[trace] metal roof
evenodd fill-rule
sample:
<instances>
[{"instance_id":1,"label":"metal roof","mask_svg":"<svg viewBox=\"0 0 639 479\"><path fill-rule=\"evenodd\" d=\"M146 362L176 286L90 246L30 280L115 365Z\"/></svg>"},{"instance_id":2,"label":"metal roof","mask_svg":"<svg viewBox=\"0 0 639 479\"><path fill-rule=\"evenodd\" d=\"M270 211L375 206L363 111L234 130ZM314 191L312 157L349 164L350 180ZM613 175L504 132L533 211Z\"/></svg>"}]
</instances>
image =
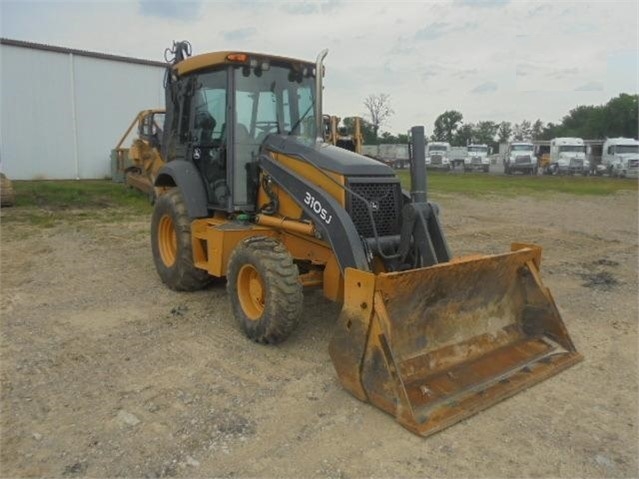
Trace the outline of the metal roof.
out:
<instances>
[{"instance_id":1,"label":"metal roof","mask_svg":"<svg viewBox=\"0 0 639 479\"><path fill-rule=\"evenodd\" d=\"M0 37L0 44L5 45L53 52L57 53L70 54L87 57L115 61L144 65L155 66L164 68L168 65L163 62L141 59L129 57L102 53L49 45L10 39Z\"/></svg>"}]
</instances>

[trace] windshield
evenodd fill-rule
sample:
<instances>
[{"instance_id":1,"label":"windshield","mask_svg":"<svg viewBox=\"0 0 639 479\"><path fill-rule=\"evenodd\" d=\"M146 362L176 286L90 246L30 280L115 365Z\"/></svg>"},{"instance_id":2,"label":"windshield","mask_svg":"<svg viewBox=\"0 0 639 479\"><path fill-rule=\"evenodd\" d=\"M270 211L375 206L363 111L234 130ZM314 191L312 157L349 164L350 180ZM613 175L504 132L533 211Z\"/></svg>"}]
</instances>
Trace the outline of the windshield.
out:
<instances>
[{"instance_id":1,"label":"windshield","mask_svg":"<svg viewBox=\"0 0 639 479\"><path fill-rule=\"evenodd\" d=\"M251 140L261 141L270 133L290 134L314 141L316 137L315 112L315 84L312 68L303 65L281 64L271 64L268 69L262 69L239 66L235 68L236 119L238 131L245 127Z\"/></svg>"},{"instance_id":2,"label":"windshield","mask_svg":"<svg viewBox=\"0 0 639 479\"><path fill-rule=\"evenodd\" d=\"M560 153L569 152L581 153L585 152L585 147L582 145L561 145L563 146L559 146L559 151Z\"/></svg>"},{"instance_id":3,"label":"windshield","mask_svg":"<svg viewBox=\"0 0 639 479\"><path fill-rule=\"evenodd\" d=\"M487 153L487 147L479 146L469 146L468 148L468 152L471 153Z\"/></svg>"},{"instance_id":4,"label":"windshield","mask_svg":"<svg viewBox=\"0 0 639 479\"><path fill-rule=\"evenodd\" d=\"M639 153L639 145L618 145L616 146L615 147L615 153L619 154L628 153Z\"/></svg>"},{"instance_id":5,"label":"windshield","mask_svg":"<svg viewBox=\"0 0 639 479\"><path fill-rule=\"evenodd\" d=\"M447 151L447 147L444 145L428 145L428 150L429 152L434 151Z\"/></svg>"},{"instance_id":6,"label":"windshield","mask_svg":"<svg viewBox=\"0 0 639 479\"><path fill-rule=\"evenodd\" d=\"M533 149L533 145L512 145L512 151L532 151Z\"/></svg>"}]
</instances>

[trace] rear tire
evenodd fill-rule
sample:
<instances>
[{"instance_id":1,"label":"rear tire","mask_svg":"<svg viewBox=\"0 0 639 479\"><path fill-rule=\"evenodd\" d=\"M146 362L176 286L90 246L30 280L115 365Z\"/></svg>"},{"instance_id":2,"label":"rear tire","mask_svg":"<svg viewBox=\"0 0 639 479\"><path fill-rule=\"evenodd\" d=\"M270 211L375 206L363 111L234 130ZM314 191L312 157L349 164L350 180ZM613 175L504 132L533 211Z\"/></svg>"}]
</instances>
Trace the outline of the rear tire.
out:
<instances>
[{"instance_id":1,"label":"rear tire","mask_svg":"<svg viewBox=\"0 0 639 479\"><path fill-rule=\"evenodd\" d=\"M272 344L281 342L289 336L299 323L303 307L303 288L299 278L299 271L287 249L277 240L267 237L248 237L236 247L230 256L227 271L227 289L233 313L247 336L254 341L265 344Z\"/></svg>"},{"instance_id":2,"label":"rear tire","mask_svg":"<svg viewBox=\"0 0 639 479\"><path fill-rule=\"evenodd\" d=\"M153 258L157 271L161 279L170 289L178 291L194 291L206 287L213 279L206 271L195 267L193 260L193 253L191 235L191 220L188 213L181 193L176 187L156 199L151 225L151 238Z\"/></svg>"}]
</instances>

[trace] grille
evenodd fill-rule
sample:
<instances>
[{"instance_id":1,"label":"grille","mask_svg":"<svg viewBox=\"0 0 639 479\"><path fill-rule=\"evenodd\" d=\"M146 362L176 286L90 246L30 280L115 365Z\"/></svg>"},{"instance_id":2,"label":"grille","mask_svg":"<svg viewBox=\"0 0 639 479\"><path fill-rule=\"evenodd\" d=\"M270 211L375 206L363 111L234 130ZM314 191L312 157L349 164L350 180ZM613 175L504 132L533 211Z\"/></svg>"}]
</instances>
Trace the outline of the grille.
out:
<instances>
[{"instance_id":1,"label":"grille","mask_svg":"<svg viewBox=\"0 0 639 479\"><path fill-rule=\"evenodd\" d=\"M573 168L581 168L583 165L583 160L574 158L570 160L570 167Z\"/></svg>"},{"instance_id":2,"label":"grille","mask_svg":"<svg viewBox=\"0 0 639 479\"><path fill-rule=\"evenodd\" d=\"M431 164L436 165L441 165L442 163L442 156L440 155L432 155L431 158Z\"/></svg>"},{"instance_id":3,"label":"grille","mask_svg":"<svg viewBox=\"0 0 639 479\"><path fill-rule=\"evenodd\" d=\"M479 157L473 157L471 161L473 165L481 165L481 158Z\"/></svg>"},{"instance_id":4,"label":"grille","mask_svg":"<svg viewBox=\"0 0 639 479\"><path fill-rule=\"evenodd\" d=\"M517 156L516 159L516 164L525 164L530 163L530 157L528 156Z\"/></svg>"},{"instance_id":5,"label":"grille","mask_svg":"<svg viewBox=\"0 0 639 479\"><path fill-rule=\"evenodd\" d=\"M398 182L384 183L360 183L350 181L349 189L367 199L372 204L374 221L378 236L399 235L399 221L401 210L401 190ZM353 195L349 195L349 209L350 215L359 234L365 238L374 237L373 227L371 223L366 203Z\"/></svg>"},{"instance_id":6,"label":"grille","mask_svg":"<svg viewBox=\"0 0 639 479\"><path fill-rule=\"evenodd\" d=\"M635 168L639 167L639 160L629 160L628 163L629 168Z\"/></svg>"}]
</instances>

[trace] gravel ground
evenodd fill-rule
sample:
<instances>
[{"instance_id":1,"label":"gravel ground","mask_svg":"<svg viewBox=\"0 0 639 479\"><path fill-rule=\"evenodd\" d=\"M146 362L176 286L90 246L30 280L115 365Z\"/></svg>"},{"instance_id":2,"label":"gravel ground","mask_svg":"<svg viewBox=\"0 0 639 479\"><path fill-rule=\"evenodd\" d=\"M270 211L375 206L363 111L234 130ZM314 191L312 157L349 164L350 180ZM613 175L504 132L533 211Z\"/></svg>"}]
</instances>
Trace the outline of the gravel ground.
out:
<instances>
[{"instance_id":1,"label":"gravel ground","mask_svg":"<svg viewBox=\"0 0 639 479\"><path fill-rule=\"evenodd\" d=\"M263 477L634 477L638 476L637 323L638 206L636 192L601 198L552 195L543 199L447 196L437 196L450 246L456 254L504 252L512 241L535 242L545 247L541 273L554 295L575 344L586 361L426 440L410 433L384 413L353 398L340 387L326 349L339 309L316 292L307 293L302 324L287 342L277 347L259 346L244 338L232 318L223 285L193 294L168 291L158 279L151 261L147 217L124 215L116 209L58 222L46 229L23 222L6 222L1 229L1 418L1 475L5 477L43 476L140 477L172 476ZM28 214L28 207L2 210L2 219Z\"/></svg>"}]
</instances>

